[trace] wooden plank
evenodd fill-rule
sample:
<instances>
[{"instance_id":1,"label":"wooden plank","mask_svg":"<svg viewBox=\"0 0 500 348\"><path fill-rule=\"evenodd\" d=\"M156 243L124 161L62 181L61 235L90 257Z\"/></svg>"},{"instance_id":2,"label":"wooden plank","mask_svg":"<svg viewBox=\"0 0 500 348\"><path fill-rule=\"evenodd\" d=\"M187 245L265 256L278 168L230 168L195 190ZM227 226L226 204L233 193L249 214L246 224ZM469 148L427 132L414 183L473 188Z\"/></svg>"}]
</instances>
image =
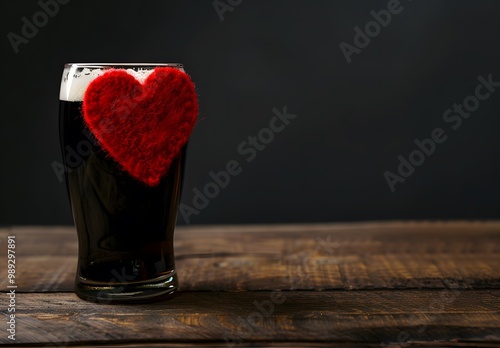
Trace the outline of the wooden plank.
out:
<instances>
[{"instance_id":1,"label":"wooden plank","mask_svg":"<svg viewBox=\"0 0 500 348\"><path fill-rule=\"evenodd\" d=\"M215 343L256 342L341 342L362 343L423 341L500 343L500 292L496 290L392 290L388 291L331 291L325 292L303 291L273 292L269 291L247 292L183 292L169 301L146 305L100 305L81 301L72 293L17 294L16 321L16 344L44 343L84 345L134 343L143 345L166 342L187 343L211 342ZM5 335L0 335L0 344L12 343Z\"/></svg>"},{"instance_id":2,"label":"wooden plank","mask_svg":"<svg viewBox=\"0 0 500 348\"><path fill-rule=\"evenodd\" d=\"M500 250L500 246L495 243L487 243L498 241L500 230L500 221L472 222L465 221L459 222L389 222L336 224L338 223L278 225L240 225L216 226L210 225L180 226L176 227L176 248L179 254L190 254L194 251L205 254L209 253L246 252L277 253L279 249L285 245L294 248L304 248L303 242L319 251L333 248L336 253L347 254L360 250L387 251L405 253L418 253L422 251L433 253L452 252L456 251L467 253L482 251L489 252ZM4 240L9 234L30 236L22 242L24 255L45 255L50 254L73 255L77 252L75 228L68 226L16 226L9 228L0 228L0 239ZM277 245L260 234L272 234L279 233L280 238L284 238L283 242ZM427 246L421 242L430 237L437 243ZM479 243L470 238L480 234L482 239ZM227 249L228 242L235 242L231 249ZM377 240L385 243L376 243Z\"/></svg>"},{"instance_id":3,"label":"wooden plank","mask_svg":"<svg viewBox=\"0 0 500 348\"><path fill-rule=\"evenodd\" d=\"M275 289L296 290L431 289L444 289L450 284L471 289L488 289L500 287L500 222L401 223L388 223L254 226L221 226L179 227L176 233L176 261L182 291L246 291ZM11 229L0 229L0 242L9 234L16 234L18 258L17 279L20 292L72 291L76 264L77 245L75 230L70 227L18 227ZM0 270L0 289L6 291L6 270L3 266ZM0 259L4 259L6 248L0 248Z\"/></svg>"},{"instance_id":4,"label":"wooden plank","mask_svg":"<svg viewBox=\"0 0 500 348\"><path fill-rule=\"evenodd\" d=\"M308 348L321 348L325 347L336 348L421 348L448 348L452 347L461 348L499 348L497 343L447 341L437 342L420 342L416 341L402 344L396 343L378 343L324 342L275 342L254 341L250 342L243 342L233 346L238 347L270 347L289 348L293 347ZM227 348L234 345L220 342L209 342L205 341L200 343L196 342L182 343L138 343L106 344L88 345L78 345L79 348L166 348L180 348L203 347L222 347ZM59 344L42 344L30 345L30 347L66 347L71 346L76 347L76 345ZM16 347L16 345L2 345L5 347Z\"/></svg>"}]
</instances>

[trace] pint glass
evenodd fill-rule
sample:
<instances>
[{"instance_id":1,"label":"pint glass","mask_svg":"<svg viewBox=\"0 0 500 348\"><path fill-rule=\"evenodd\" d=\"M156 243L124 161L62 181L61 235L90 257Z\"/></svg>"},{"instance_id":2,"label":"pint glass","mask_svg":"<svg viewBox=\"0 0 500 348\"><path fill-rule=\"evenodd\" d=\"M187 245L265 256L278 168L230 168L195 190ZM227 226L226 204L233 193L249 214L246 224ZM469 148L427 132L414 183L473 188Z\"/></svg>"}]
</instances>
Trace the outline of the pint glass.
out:
<instances>
[{"instance_id":1,"label":"pint glass","mask_svg":"<svg viewBox=\"0 0 500 348\"><path fill-rule=\"evenodd\" d=\"M173 237L182 180L185 152L185 145L177 157L173 159L168 170L156 186L152 187L138 181L127 173L103 148L85 123L82 114L82 103L86 88L96 78L111 69L120 69L138 77L146 76L158 67L168 67L183 70L182 64L65 64L60 93L60 139L65 167L65 177L73 218L78 236L79 248L75 287L76 294L83 299L96 302L147 302L167 299L177 290L177 277L174 264Z\"/></svg>"}]
</instances>

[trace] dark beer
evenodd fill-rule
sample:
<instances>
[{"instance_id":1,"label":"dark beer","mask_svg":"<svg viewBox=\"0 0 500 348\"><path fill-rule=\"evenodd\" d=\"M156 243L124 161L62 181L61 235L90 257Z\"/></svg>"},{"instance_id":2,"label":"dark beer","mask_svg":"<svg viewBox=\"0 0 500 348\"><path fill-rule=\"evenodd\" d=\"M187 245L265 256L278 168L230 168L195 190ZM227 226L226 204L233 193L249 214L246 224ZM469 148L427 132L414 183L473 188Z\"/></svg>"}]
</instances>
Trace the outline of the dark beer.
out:
<instances>
[{"instance_id":1,"label":"dark beer","mask_svg":"<svg viewBox=\"0 0 500 348\"><path fill-rule=\"evenodd\" d=\"M176 290L178 281L175 272L173 246L173 237L182 178L185 151L174 161L158 186L150 187L134 179L119 166L100 146L86 126L82 114L82 101L60 100L60 138L66 172L66 184L79 242L79 256L75 290L78 296L87 300L102 302L128 302L164 299Z\"/></svg>"}]
</instances>

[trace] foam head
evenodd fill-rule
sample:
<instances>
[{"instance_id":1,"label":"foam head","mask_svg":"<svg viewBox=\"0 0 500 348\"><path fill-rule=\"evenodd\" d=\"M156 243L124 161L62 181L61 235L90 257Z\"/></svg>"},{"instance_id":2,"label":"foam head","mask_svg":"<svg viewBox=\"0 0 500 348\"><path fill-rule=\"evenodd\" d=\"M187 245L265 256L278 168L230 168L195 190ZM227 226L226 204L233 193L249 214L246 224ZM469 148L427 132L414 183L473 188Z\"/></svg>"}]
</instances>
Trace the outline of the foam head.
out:
<instances>
[{"instance_id":1,"label":"foam head","mask_svg":"<svg viewBox=\"0 0 500 348\"><path fill-rule=\"evenodd\" d=\"M77 102L82 101L86 90L90 83L97 77L101 75L110 69L123 69L136 78L139 82L143 83L147 77L151 74L156 67L170 67L177 68L184 71L182 64L172 63L161 63L157 64L151 63L122 63L88 64L76 63L74 64L66 64L63 73L60 90L60 100Z\"/></svg>"}]
</instances>

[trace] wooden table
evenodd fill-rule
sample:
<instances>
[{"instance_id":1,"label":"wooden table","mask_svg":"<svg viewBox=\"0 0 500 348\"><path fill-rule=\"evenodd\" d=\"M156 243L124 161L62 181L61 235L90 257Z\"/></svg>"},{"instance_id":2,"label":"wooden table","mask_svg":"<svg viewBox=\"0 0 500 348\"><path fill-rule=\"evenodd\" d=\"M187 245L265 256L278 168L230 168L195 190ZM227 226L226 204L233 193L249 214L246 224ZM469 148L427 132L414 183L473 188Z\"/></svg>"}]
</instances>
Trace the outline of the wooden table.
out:
<instances>
[{"instance_id":1,"label":"wooden table","mask_svg":"<svg viewBox=\"0 0 500 348\"><path fill-rule=\"evenodd\" d=\"M500 222L389 222L381 223L179 227L176 231L176 261L182 289L172 300L148 305L100 305L79 300L72 291L77 252L76 233L72 227L17 227L0 229L1 311L6 314L9 301L7 287L6 236L16 236L16 341L8 339L6 316L2 318L0 341L3 345L133 347L247 346L288 347L357 346L487 347L500 346Z\"/></svg>"}]
</instances>

